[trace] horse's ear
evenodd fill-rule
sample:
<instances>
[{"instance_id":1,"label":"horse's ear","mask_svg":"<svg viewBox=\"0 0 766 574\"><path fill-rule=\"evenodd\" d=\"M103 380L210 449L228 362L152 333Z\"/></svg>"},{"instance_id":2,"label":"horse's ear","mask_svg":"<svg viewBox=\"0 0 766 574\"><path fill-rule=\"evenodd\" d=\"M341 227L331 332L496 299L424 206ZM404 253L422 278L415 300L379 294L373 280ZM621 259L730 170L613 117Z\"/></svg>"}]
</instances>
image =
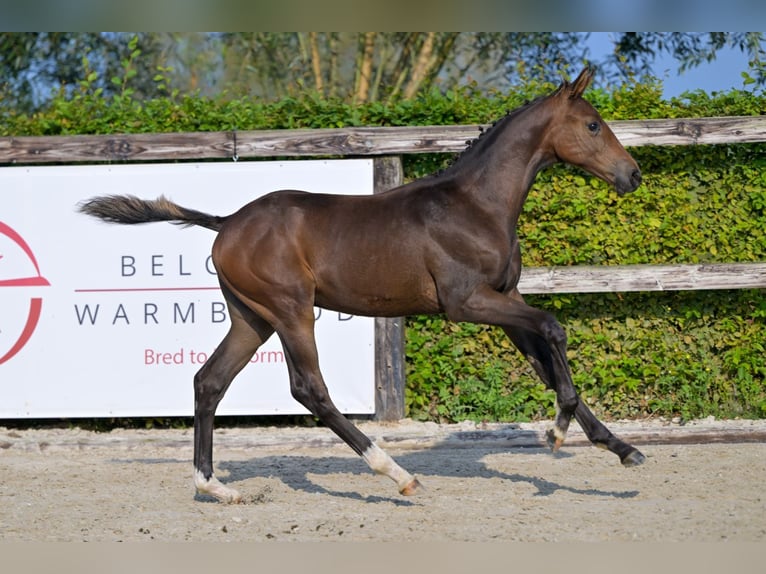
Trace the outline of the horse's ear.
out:
<instances>
[{"instance_id":1,"label":"horse's ear","mask_svg":"<svg viewBox=\"0 0 766 574\"><path fill-rule=\"evenodd\" d=\"M581 71L577 78L569 88L569 93L568 97L572 99L580 97L590 84L592 80L595 71L593 67L589 66Z\"/></svg>"}]
</instances>

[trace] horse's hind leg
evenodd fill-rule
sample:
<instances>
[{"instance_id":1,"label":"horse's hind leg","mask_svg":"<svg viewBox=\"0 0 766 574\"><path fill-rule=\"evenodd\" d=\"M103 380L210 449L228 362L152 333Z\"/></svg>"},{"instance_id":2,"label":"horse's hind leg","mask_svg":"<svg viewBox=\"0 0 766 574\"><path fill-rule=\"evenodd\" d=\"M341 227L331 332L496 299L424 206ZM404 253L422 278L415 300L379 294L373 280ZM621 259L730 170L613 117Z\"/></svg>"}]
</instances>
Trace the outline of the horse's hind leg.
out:
<instances>
[{"instance_id":1,"label":"horse's hind leg","mask_svg":"<svg viewBox=\"0 0 766 574\"><path fill-rule=\"evenodd\" d=\"M387 476L396 482L400 493L406 495L414 494L420 487L419 481L401 467L386 453L376 445L341 413L337 409L330 397L320 371L314 336L313 314L306 314L305 318L287 328L280 328L278 333L282 341L289 369L291 392L294 398L302 404L332 430L358 454L364 459L373 471Z\"/></svg>"},{"instance_id":2,"label":"horse's hind leg","mask_svg":"<svg viewBox=\"0 0 766 574\"><path fill-rule=\"evenodd\" d=\"M216 409L233 379L247 363L257 349L274 332L270 325L247 309L224 288L231 318L231 326L229 332L194 378L195 403L194 426L194 477L197 493L210 495L222 502L238 502L242 499L237 491L224 485L213 474L213 441L214 419Z\"/></svg>"}]
</instances>

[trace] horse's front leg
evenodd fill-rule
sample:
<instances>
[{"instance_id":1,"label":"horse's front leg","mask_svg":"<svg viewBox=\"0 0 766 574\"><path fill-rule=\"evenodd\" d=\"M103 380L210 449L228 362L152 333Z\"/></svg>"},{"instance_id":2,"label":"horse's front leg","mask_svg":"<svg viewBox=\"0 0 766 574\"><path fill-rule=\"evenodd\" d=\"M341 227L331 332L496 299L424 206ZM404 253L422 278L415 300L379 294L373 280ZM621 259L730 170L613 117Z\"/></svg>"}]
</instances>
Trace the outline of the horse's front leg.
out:
<instances>
[{"instance_id":1,"label":"horse's front leg","mask_svg":"<svg viewBox=\"0 0 766 574\"><path fill-rule=\"evenodd\" d=\"M566 437L571 420L575 415L577 407L581 402L572 381L571 373L566 355L566 337L563 329L558 322L549 315L546 320L555 323L556 336L548 339L522 327L503 327L505 333L526 358L545 385L556 393L556 416L553 428L548 431L546 436L548 444L554 452L561 447Z\"/></svg>"},{"instance_id":2,"label":"horse's front leg","mask_svg":"<svg viewBox=\"0 0 766 574\"><path fill-rule=\"evenodd\" d=\"M645 458L638 450L614 436L595 416L583 401L578 399L574 414L576 419L590 441L596 446L607 449L618 455L623 465L628 466L635 466L644 462ZM557 391L557 376L549 358L550 354L544 343L536 336L521 329L514 330L506 328L505 332L511 340L528 360L547 387ZM554 451L560 447L563 441L561 433L561 409L558 409L556 426L547 434L548 442Z\"/></svg>"},{"instance_id":3,"label":"horse's front leg","mask_svg":"<svg viewBox=\"0 0 766 574\"><path fill-rule=\"evenodd\" d=\"M604 448L618 455L623 465L628 467L641 465L645 461L645 457L640 451L616 437L601 423L584 403L580 401L576 409L575 414L576 419L592 443L599 447Z\"/></svg>"},{"instance_id":4,"label":"horse's front leg","mask_svg":"<svg viewBox=\"0 0 766 574\"><path fill-rule=\"evenodd\" d=\"M475 290L463 304L453 312L456 319L499 325L529 361L547 387L556 392L557 415L553 427L548 433L548 443L556 451L564 442L571 419L576 418L591 442L617 454L625 466L632 466L642 463L645 457L634 448L617 438L599 421L579 398L573 384L566 354L566 335L563 328L552 315L527 305L517 290L507 294L498 293L487 286Z\"/></svg>"},{"instance_id":5,"label":"horse's front leg","mask_svg":"<svg viewBox=\"0 0 766 574\"><path fill-rule=\"evenodd\" d=\"M516 290L509 294L501 293L486 285L480 285L472 291L468 297L448 313L451 319L498 325L503 328L512 340L529 360L545 384L556 393L557 414L553 428L548 432L548 441L553 450L558 450L564 441L579 400L573 385L566 356L566 334L561 326L552 315L527 305Z\"/></svg>"},{"instance_id":6,"label":"horse's front leg","mask_svg":"<svg viewBox=\"0 0 766 574\"><path fill-rule=\"evenodd\" d=\"M562 386L571 387L571 392L576 393L571 378L571 373L566 356L566 339L559 343L559 349L554 349L543 339L530 331L520 328L515 329L505 328L505 333L529 361L545 385L558 393ZM607 449L618 455L624 466L635 466L644 462L645 458L638 450L614 436L595 416L583 401L578 398L574 412L574 416L590 441L596 446ZM560 435L560 418L562 414L559 408L556 425L548 434L548 441L554 450L559 448L563 439ZM521 294L516 290L509 295L514 301L523 302ZM560 358L558 372L553 357L554 353Z\"/></svg>"}]
</instances>

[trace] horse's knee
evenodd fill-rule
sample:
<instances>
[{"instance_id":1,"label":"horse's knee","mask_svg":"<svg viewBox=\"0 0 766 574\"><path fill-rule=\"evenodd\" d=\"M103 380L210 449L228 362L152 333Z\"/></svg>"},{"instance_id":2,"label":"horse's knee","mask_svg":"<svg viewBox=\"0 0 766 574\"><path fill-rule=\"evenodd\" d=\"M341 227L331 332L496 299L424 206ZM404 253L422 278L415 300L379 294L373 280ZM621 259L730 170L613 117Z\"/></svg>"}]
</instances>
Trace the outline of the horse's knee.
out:
<instances>
[{"instance_id":1,"label":"horse's knee","mask_svg":"<svg viewBox=\"0 0 766 574\"><path fill-rule=\"evenodd\" d=\"M542 326L543 336L551 347L566 348L567 344L567 336L566 332L562 326L553 316L549 316Z\"/></svg>"}]
</instances>

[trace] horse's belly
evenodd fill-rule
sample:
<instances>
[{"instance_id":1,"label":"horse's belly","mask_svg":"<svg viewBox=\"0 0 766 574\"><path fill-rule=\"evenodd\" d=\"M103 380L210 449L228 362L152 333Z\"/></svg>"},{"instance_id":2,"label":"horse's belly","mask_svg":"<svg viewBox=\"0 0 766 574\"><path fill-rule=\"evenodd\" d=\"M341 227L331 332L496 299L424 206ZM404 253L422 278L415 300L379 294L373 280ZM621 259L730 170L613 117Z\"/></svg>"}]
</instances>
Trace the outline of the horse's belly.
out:
<instances>
[{"instance_id":1,"label":"horse's belly","mask_svg":"<svg viewBox=\"0 0 766 574\"><path fill-rule=\"evenodd\" d=\"M369 316L386 316L391 317L407 315L436 313L440 311L435 289L416 281L412 282L407 281L394 284L381 278L375 285L348 284L328 286L318 286L315 301L316 305L320 307L356 315Z\"/></svg>"}]
</instances>

